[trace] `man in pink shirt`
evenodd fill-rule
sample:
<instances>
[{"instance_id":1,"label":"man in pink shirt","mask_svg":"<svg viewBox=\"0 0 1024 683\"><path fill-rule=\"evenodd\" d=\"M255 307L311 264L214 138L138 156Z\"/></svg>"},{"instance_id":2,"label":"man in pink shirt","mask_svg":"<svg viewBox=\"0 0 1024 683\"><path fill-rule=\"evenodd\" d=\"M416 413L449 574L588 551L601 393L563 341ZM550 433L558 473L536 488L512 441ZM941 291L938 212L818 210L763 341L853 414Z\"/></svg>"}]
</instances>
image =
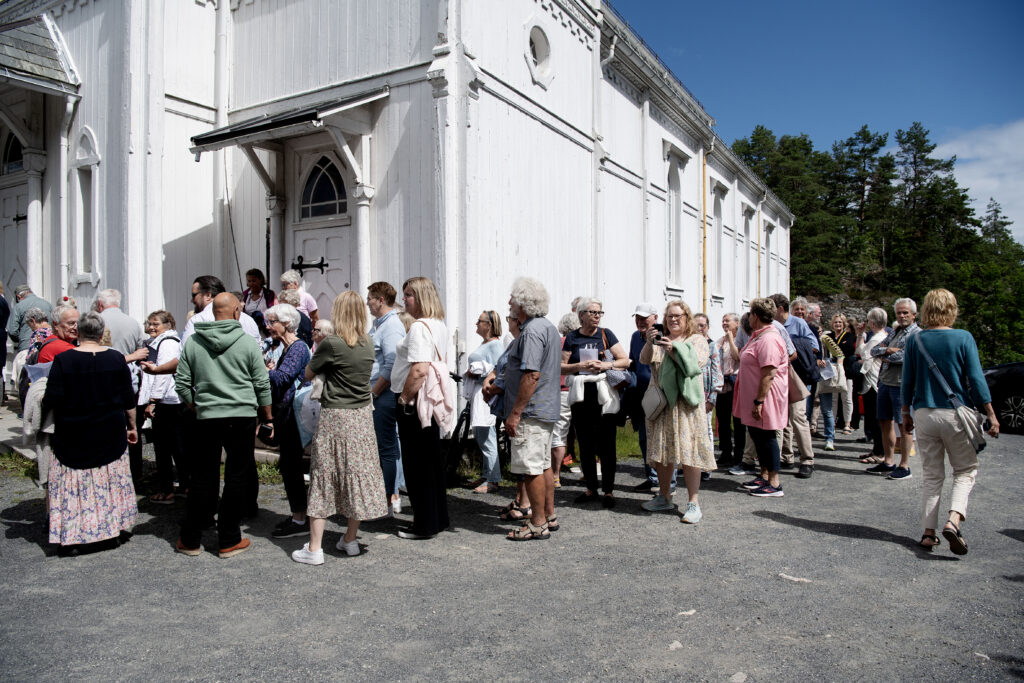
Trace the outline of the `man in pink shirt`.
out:
<instances>
[{"instance_id":1,"label":"man in pink shirt","mask_svg":"<svg viewBox=\"0 0 1024 683\"><path fill-rule=\"evenodd\" d=\"M742 420L754 444L760 465L760 476L743 485L752 495L760 497L780 497L784 495L779 479L780 451L775 431L786 426L789 414L788 397L788 372L789 360L782 337L772 324L776 306L770 298L758 298L751 302L749 320L752 330L751 338L742 349L733 402L733 414Z\"/></svg>"}]
</instances>

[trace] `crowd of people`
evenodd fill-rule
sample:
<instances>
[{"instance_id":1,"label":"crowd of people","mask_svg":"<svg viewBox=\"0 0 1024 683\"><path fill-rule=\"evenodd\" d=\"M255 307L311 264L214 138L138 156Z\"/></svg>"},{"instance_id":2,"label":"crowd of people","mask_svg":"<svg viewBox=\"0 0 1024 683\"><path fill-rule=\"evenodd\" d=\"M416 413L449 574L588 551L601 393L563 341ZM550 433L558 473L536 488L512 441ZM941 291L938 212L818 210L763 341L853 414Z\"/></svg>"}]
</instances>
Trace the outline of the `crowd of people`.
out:
<instances>
[{"instance_id":1,"label":"crowd of people","mask_svg":"<svg viewBox=\"0 0 1024 683\"><path fill-rule=\"evenodd\" d=\"M450 527L444 442L459 410L444 304L430 279L412 276L397 290L387 282L373 282L363 298L352 290L339 294L324 318L295 270L282 274L279 294L268 289L262 271L252 269L243 292L229 292L216 276L197 276L190 291L193 309L180 332L170 311L152 311L143 326L120 310L120 292L103 289L85 313L68 297L53 306L23 285L0 309L17 356L14 363L27 433L37 434L40 478L46 485L50 541L67 552L124 540L138 517L137 494L144 487L141 434L145 428L154 446L157 473L147 502L160 506L186 500L176 552L201 555L203 531L216 526L218 556L233 557L252 546L240 523L258 513L255 442L276 446L289 512L274 528L273 537L308 539L291 557L302 564L323 565L326 519L341 514L348 524L335 548L348 556L360 555L359 523L402 513L401 491L406 491L413 521L396 532L403 539L428 540ZM710 320L681 300L637 304L628 346L601 322L606 312L597 297L577 297L556 326L548 320L550 298L542 282L524 276L511 285L507 316L484 309L475 321L480 344L467 358L464 395L481 457L481 477L470 486L476 494L498 493L503 479L497 444L499 428L508 436L516 493L500 516L516 523L506 536L511 541L544 540L560 528L554 494L575 443L584 487L573 503L616 507L616 431L629 420L638 434L645 478L633 489L653 493L640 507L649 512L673 512L678 472L687 491L682 523L701 522L700 486L715 471L753 478L740 484L752 497L785 496L780 471L792 468L801 480L814 475L814 435L834 451L837 431L871 446L861 459L868 471L897 482L913 478L909 460L916 446L924 476L921 549L939 545L939 502L947 458L954 472L952 500L940 531L956 554L968 552L962 526L979 464L965 405L984 412L984 432L997 437L999 428L971 334L953 328L958 311L954 294L940 288L927 293L921 312L909 297L896 300L894 327L883 308L873 308L862 322L837 312L824 330L818 304L777 294L752 300L748 311L723 315L721 337L710 337Z\"/></svg>"}]
</instances>

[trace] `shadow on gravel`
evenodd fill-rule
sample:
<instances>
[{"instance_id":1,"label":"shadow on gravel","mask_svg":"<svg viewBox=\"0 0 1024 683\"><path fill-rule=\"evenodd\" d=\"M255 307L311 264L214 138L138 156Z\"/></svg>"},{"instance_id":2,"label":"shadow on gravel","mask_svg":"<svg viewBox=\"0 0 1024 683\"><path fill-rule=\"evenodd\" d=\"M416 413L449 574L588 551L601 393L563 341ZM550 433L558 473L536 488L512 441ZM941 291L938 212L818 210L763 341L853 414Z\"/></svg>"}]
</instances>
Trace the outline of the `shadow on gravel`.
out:
<instances>
[{"instance_id":1,"label":"shadow on gravel","mask_svg":"<svg viewBox=\"0 0 1024 683\"><path fill-rule=\"evenodd\" d=\"M49 553L50 547L47 534L46 509L44 500L40 499L24 500L0 512L0 522L6 526L5 537L9 539L22 539L36 544Z\"/></svg>"},{"instance_id":2,"label":"shadow on gravel","mask_svg":"<svg viewBox=\"0 0 1024 683\"><path fill-rule=\"evenodd\" d=\"M915 539L894 534L888 531L863 525L827 522L805 519L771 511L760 510L752 512L754 516L820 533L824 533L848 538L887 542L901 546L911 551L923 559L947 561L958 561L957 557L942 555L936 555L922 550Z\"/></svg>"},{"instance_id":3,"label":"shadow on gravel","mask_svg":"<svg viewBox=\"0 0 1024 683\"><path fill-rule=\"evenodd\" d=\"M1024 679L1024 659L1011 655L997 654L993 654L989 657L993 660L1009 665L1009 667L1007 671L1015 677Z\"/></svg>"},{"instance_id":4,"label":"shadow on gravel","mask_svg":"<svg viewBox=\"0 0 1024 683\"><path fill-rule=\"evenodd\" d=\"M1021 542L1024 542L1024 529L1004 529L999 531L1000 534Z\"/></svg>"}]
</instances>

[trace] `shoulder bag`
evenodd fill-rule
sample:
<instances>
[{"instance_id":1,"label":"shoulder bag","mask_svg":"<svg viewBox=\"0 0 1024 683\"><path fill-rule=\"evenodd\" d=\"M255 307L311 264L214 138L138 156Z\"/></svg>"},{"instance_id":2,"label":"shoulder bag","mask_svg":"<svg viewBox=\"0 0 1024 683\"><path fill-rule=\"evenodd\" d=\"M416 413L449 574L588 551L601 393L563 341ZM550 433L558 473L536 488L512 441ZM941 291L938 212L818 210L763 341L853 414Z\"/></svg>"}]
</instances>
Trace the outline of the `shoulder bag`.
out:
<instances>
[{"instance_id":1,"label":"shoulder bag","mask_svg":"<svg viewBox=\"0 0 1024 683\"><path fill-rule=\"evenodd\" d=\"M652 380L649 384L645 392L641 402L646 419L653 422L663 413L668 403L664 391Z\"/></svg>"},{"instance_id":2,"label":"shoulder bag","mask_svg":"<svg viewBox=\"0 0 1024 683\"><path fill-rule=\"evenodd\" d=\"M922 342L918 338L916 345L927 362L929 369L942 388L953 407L959 422L964 429L965 435L975 452L979 453L986 447L985 430L986 417L974 408L967 406L951 388Z\"/></svg>"}]
</instances>

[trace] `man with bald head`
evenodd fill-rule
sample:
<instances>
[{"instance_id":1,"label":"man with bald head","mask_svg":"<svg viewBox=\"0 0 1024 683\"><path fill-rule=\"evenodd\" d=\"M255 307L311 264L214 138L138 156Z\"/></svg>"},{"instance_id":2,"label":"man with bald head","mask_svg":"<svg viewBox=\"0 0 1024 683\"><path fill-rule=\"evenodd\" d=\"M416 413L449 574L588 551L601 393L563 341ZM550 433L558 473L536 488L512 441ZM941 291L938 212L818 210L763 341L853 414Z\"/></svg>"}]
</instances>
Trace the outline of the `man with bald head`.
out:
<instances>
[{"instance_id":1,"label":"man with bald head","mask_svg":"<svg viewBox=\"0 0 1024 683\"><path fill-rule=\"evenodd\" d=\"M201 534L211 511L218 504L220 452L225 450L224 488L218 509L218 545L220 558L230 557L249 549L250 541L241 537L239 521L248 501L248 482L255 478L254 439L257 427L257 412L260 424L271 425L271 395L269 377L258 345L243 329L239 321L241 312L238 300L232 293L221 292L211 302L213 320L196 323L192 334L183 345L175 377L175 388L184 403L196 411L196 447L186 515L176 547L177 552L192 556L201 554Z\"/></svg>"}]
</instances>

